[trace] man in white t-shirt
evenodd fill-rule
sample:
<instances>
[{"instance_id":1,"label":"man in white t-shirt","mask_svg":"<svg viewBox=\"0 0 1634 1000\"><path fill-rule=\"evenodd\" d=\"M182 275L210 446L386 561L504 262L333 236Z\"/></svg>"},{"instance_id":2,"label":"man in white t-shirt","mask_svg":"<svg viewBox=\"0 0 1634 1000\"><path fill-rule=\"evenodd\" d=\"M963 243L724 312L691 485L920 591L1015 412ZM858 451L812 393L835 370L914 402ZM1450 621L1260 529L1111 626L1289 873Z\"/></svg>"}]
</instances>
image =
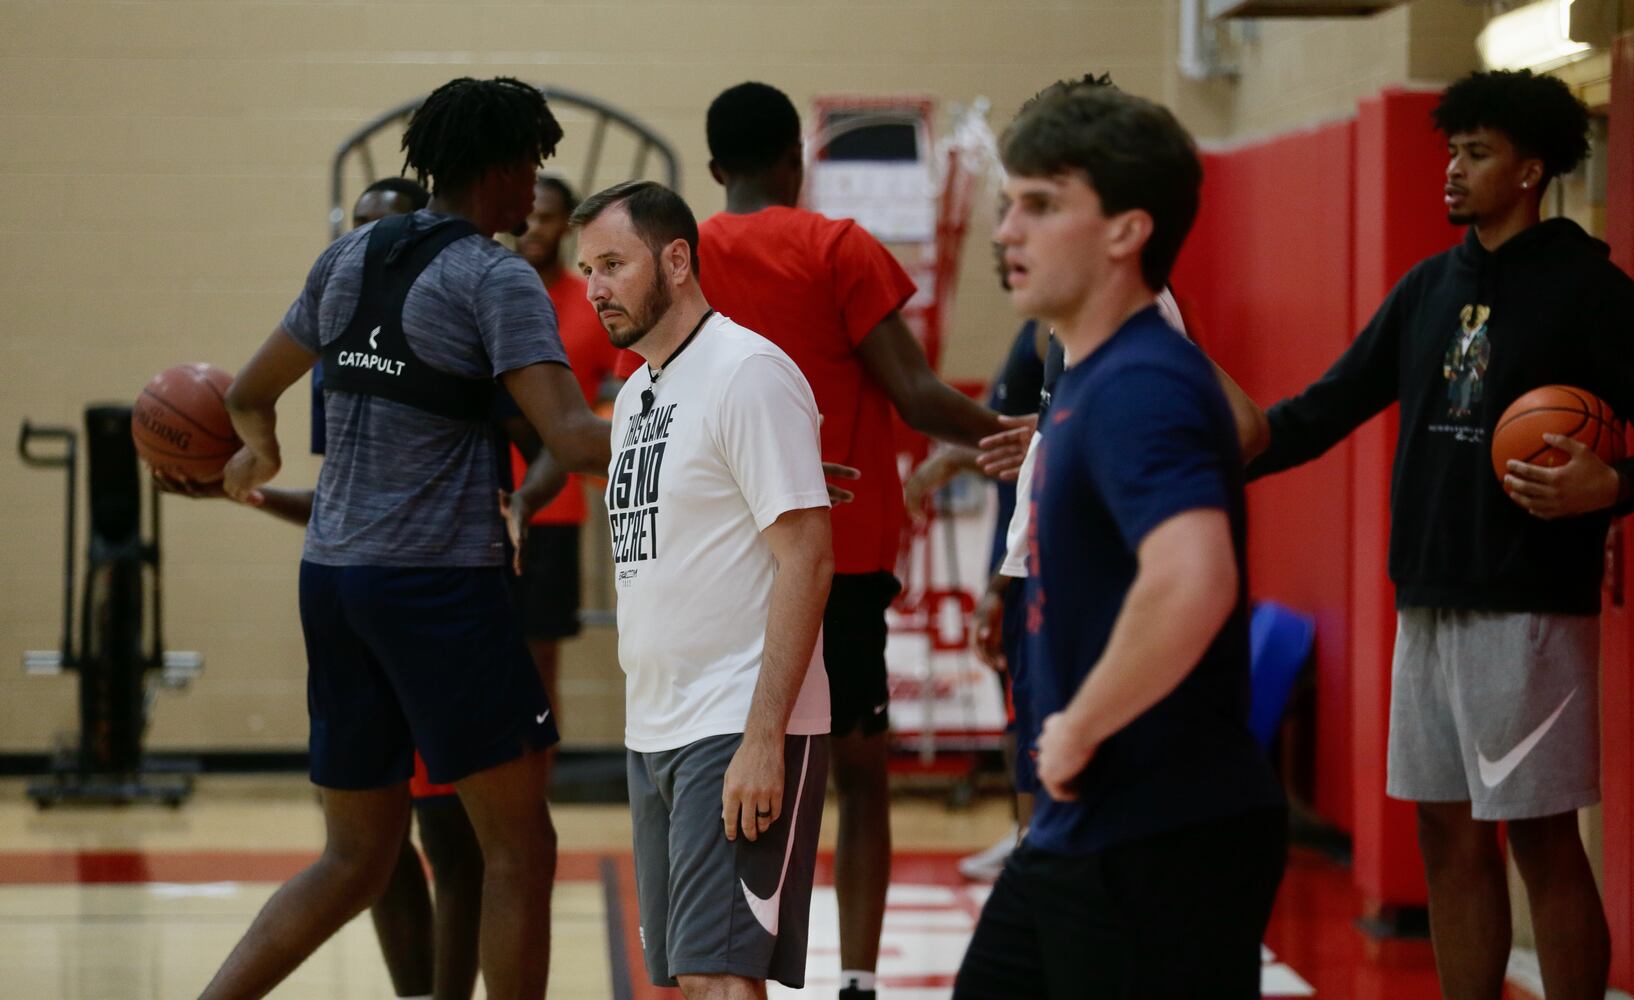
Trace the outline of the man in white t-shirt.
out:
<instances>
[{"instance_id":1,"label":"man in white t-shirt","mask_svg":"<svg viewBox=\"0 0 1634 1000\"><path fill-rule=\"evenodd\" d=\"M616 398L607 497L615 567L620 661L626 673L626 744L644 958L654 984L679 986L688 998L764 998L766 979L803 986L810 897L828 761L829 689L817 645L833 562L815 399L797 366L771 342L712 311L697 282L696 219L677 194L653 182L630 182L588 197L572 216L587 293L614 345L646 358Z\"/></svg>"}]
</instances>

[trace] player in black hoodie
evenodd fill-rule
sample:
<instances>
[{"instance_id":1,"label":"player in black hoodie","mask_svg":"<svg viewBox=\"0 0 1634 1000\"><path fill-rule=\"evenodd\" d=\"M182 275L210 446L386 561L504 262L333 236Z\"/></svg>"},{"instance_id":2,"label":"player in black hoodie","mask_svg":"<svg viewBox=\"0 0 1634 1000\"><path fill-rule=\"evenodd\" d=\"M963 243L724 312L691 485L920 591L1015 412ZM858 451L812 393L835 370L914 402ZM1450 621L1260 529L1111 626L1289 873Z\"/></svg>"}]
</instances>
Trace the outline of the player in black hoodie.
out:
<instances>
[{"instance_id":1,"label":"player in black hoodie","mask_svg":"<svg viewBox=\"0 0 1634 1000\"><path fill-rule=\"evenodd\" d=\"M1251 476L1270 474L1316 458L1390 403L1400 400L1401 419L1393 472L1390 566L1398 608L1389 747L1389 795L1418 802L1419 838L1429 880L1431 926L1442 989L1448 998L1499 998L1510 947L1509 901L1496 822L1508 821L1510 844L1527 888L1548 997L1604 997L1610 936L1578 831L1576 809L1598 802L1598 621L1602 550L1610 518L1627 504L1634 464L1609 466L1575 441L1550 438L1572 458L1555 470L1515 463L1501 485L1490 466L1490 439L1498 418L1513 399L1543 384L1569 384L1593 391L1624 417L1634 415L1634 283L1609 261L1607 247L1567 219L1540 220L1540 200L1551 179L1574 168L1587 152L1587 111L1562 82L1523 71L1476 73L1446 89L1433 116L1449 147L1445 199L1450 221L1471 226L1461 245L1420 262L1400 281L1358 338L1319 381L1269 410L1270 444L1250 466Z\"/></svg>"}]
</instances>

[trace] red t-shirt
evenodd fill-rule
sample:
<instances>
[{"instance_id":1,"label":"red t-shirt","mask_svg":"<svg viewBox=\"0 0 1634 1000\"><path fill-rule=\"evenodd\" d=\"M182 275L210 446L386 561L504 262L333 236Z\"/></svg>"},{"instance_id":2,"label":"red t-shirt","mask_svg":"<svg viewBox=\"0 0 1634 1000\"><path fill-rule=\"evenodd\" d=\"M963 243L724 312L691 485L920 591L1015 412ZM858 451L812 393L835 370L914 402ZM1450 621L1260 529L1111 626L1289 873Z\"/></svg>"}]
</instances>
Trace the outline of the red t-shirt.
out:
<instances>
[{"instance_id":1,"label":"red t-shirt","mask_svg":"<svg viewBox=\"0 0 1634 1000\"><path fill-rule=\"evenodd\" d=\"M614 348L587 297L587 286L582 278L565 270L545 286L556 311L559 335L576 379L587 402L593 405L607 376L616 374L627 354L639 364L639 356ZM531 524L581 524L586 516L587 508L580 476L572 475L561 493L535 515ZM513 481L520 483L526 472L526 463L514 445L511 449Z\"/></svg>"},{"instance_id":2,"label":"red t-shirt","mask_svg":"<svg viewBox=\"0 0 1634 1000\"><path fill-rule=\"evenodd\" d=\"M832 524L837 573L866 573L894 569L905 514L892 431L892 405L882 388L866 373L856 349L869 332L913 295L916 286L888 249L851 220L834 220L802 209L773 207L749 214L717 214L700 225L699 280L710 305L734 321L768 338L791 357L810 383L821 415L822 459L859 468L862 479L841 484L855 494L855 501L833 507Z\"/></svg>"}]
</instances>

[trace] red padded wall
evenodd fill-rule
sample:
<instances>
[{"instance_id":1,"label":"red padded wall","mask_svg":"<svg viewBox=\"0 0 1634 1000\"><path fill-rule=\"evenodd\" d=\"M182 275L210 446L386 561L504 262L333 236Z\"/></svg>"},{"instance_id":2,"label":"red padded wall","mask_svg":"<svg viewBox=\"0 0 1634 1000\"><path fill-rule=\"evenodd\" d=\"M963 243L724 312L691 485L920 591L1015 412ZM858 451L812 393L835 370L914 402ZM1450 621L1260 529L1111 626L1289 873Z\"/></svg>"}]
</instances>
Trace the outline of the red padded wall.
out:
<instances>
[{"instance_id":1,"label":"red padded wall","mask_svg":"<svg viewBox=\"0 0 1634 1000\"><path fill-rule=\"evenodd\" d=\"M1291 394L1319 376L1348 345L1394 284L1417 260L1451 246L1461 234L1446 222L1440 198L1445 146L1429 125L1435 95L1393 89L1363 103L1356 118L1205 156L1204 208L1174 276L1178 292L1199 318L1203 346L1262 405ZM1317 807L1322 816L1353 833L1356 882L1371 905L1422 905L1425 894L1411 808L1384 797L1390 661L1394 627L1393 594L1387 575L1388 493L1396 427L1393 407L1320 459L1250 488L1250 574L1253 593L1308 611L1318 618L1318 690Z\"/></svg>"},{"instance_id":2,"label":"red padded wall","mask_svg":"<svg viewBox=\"0 0 1634 1000\"><path fill-rule=\"evenodd\" d=\"M1621 598L1634 592L1629 567L1628 536L1633 525L1624 520L1613 541L1617 550L1613 570L1620 578L1612 596L1605 601L1602 625L1602 693L1603 891L1613 945L1612 985L1626 990L1634 989L1634 854L1634 678L1630 678L1630 651L1634 646L1634 618ZM1634 33L1620 37L1614 46L1608 156L1607 235L1616 264L1634 274Z\"/></svg>"},{"instance_id":3,"label":"red padded wall","mask_svg":"<svg viewBox=\"0 0 1634 1000\"><path fill-rule=\"evenodd\" d=\"M1389 481L1397 427L1395 407L1357 432L1355 456L1356 519L1353 540L1353 683L1355 719L1355 878L1365 897L1374 904L1422 904L1426 898L1412 807L1384 797L1391 654L1394 636L1394 594L1387 575ZM1391 90L1361 103L1358 115L1356 277L1353 319L1358 327L1369 319L1392 286L1419 260L1452 246L1463 234L1446 222L1442 191L1446 160L1444 140L1431 128L1430 113L1438 97L1432 93Z\"/></svg>"},{"instance_id":4,"label":"red padded wall","mask_svg":"<svg viewBox=\"0 0 1634 1000\"><path fill-rule=\"evenodd\" d=\"M1262 405L1291 394L1321 375L1351 340L1353 124L1342 122L1205 157L1205 183L1200 217L1174 276L1177 292L1198 318L1198 336L1206 351ZM1346 831L1351 827L1349 650L1350 446L1347 442L1321 460L1252 485L1249 492L1250 584L1256 597L1275 600L1315 615L1317 622L1317 812Z\"/></svg>"}]
</instances>

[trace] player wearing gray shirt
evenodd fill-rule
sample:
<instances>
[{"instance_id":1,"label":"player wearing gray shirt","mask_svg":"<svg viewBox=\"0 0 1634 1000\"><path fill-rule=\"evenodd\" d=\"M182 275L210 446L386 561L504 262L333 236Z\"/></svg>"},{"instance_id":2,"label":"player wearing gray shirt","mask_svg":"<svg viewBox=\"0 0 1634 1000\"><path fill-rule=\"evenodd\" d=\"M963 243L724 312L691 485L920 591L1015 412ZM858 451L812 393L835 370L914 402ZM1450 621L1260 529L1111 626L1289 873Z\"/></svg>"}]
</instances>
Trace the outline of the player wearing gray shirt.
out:
<instances>
[{"instance_id":1,"label":"player wearing gray shirt","mask_svg":"<svg viewBox=\"0 0 1634 1000\"><path fill-rule=\"evenodd\" d=\"M275 893L202 995L203 1000L263 996L380 893L395 865L410 807L408 780L416 747L433 782L455 784L484 852L481 965L488 997L542 996L548 974L550 894L556 843L544 797L545 749L557 740L551 710L507 602L488 415L497 375L559 463L575 471L600 471L609 463L609 426L589 412L560 348L548 298L527 264L486 237L518 226L532 209L534 173L563 135L539 91L516 80L460 78L435 90L415 113L404 136L405 162L434 193L427 211L387 219L342 238L318 259L296 304L235 379L226 403L244 447L225 468L224 490L250 504L280 468L275 401L324 357L328 447L301 569L301 612L308 656L312 778L322 789L327 841L321 858Z\"/></svg>"},{"instance_id":2,"label":"player wearing gray shirt","mask_svg":"<svg viewBox=\"0 0 1634 1000\"><path fill-rule=\"evenodd\" d=\"M331 390L325 400L327 455L319 481L302 558L327 565L434 566L494 566L503 564L503 523L495 512L496 458L487 422L457 422L384 397ZM553 305L534 271L518 256L485 236L473 234L457 239L435 257L409 290L403 311L403 331L412 352L431 367L468 378L491 379L535 363L568 364L557 333ZM374 223L339 238L313 265L303 292L284 316L283 329L306 350L321 355L350 325L362 290L365 254ZM428 227L449 218L423 209L410 217L415 228ZM376 352L339 352L337 360L367 362Z\"/></svg>"}]
</instances>

